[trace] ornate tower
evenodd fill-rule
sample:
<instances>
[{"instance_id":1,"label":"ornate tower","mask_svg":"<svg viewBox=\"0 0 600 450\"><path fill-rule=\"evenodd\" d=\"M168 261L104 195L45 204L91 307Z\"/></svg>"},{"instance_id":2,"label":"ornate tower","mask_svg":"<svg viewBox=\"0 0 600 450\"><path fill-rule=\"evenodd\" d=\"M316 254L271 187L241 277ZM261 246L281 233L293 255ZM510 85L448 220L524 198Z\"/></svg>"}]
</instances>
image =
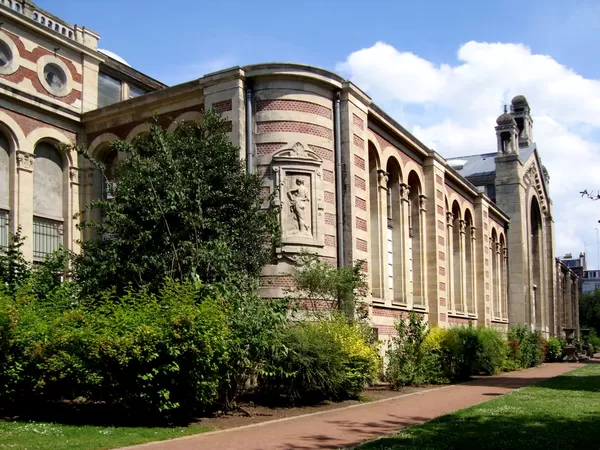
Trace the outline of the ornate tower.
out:
<instances>
[{"instance_id":1,"label":"ornate tower","mask_svg":"<svg viewBox=\"0 0 600 450\"><path fill-rule=\"evenodd\" d=\"M504 113L499 116L496 121L497 125L495 128L497 137L498 155L519 155L519 147L518 143L519 131L517 124L512 114L507 112L507 107L505 104L504 109Z\"/></svg>"},{"instance_id":2,"label":"ornate tower","mask_svg":"<svg viewBox=\"0 0 600 450\"><path fill-rule=\"evenodd\" d=\"M533 142L533 121L531 117L531 110L527 100L523 95L518 95L513 98L511 102L511 113L515 120L518 128L518 139L519 147L529 147Z\"/></svg>"}]
</instances>

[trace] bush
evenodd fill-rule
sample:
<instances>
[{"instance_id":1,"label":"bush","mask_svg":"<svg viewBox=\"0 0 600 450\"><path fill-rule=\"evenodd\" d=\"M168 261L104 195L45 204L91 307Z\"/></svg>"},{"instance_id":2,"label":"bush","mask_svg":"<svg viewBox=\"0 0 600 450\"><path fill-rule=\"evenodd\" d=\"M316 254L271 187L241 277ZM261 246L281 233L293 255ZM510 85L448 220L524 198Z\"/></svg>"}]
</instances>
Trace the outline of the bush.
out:
<instances>
[{"instance_id":1,"label":"bush","mask_svg":"<svg viewBox=\"0 0 600 450\"><path fill-rule=\"evenodd\" d=\"M453 379L464 379L474 375L484 374L491 375L499 373L503 367L506 353L504 337L500 332L492 328L478 327L468 326L455 327L448 329L442 345L447 355L446 360L446 374Z\"/></svg>"},{"instance_id":2,"label":"bush","mask_svg":"<svg viewBox=\"0 0 600 450\"><path fill-rule=\"evenodd\" d=\"M157 415L189 414L212 406L218 394L220 361L224 353L224 344L229 336L221 301L207 298L198 303L198 285L190 283L178 284L168 281L157 295L130 292L115 302L106 301L103 306L92 310L79 306L66 311L28 298L14 300L3 294L0 306L0 339L3 357L0 363L1 398L2 402L37 399L50 400L84 398L93 401L102 401Z\"/></svg>"},{"instance_id":3,"label":"bush","mask_svg":"<svg viewBox=\"0 0 600 450\"><path fill-rule=\"evenodd\" d=\"M553 362L562 361L563 346L559 338L552 337L547 340L547 352L546 361Z\"/></svg>"},{"instance_id":4,"label":"bush","mask_svg":"<svg viewBox=\"0 0 600 450\"><path fill-rule=\"evenodd\" d=\"M313 322L302 322L288 328L282 341L288 352L273 363L273 372L260 375L259 390L267 396L283 396L294 402L301 398L305 401L313 401L323 399L333 399L337 400L356 397L362 392L366 384L375 380L379 369L379 360L376 346L368 342L364 328L358 322L348 322L345 318L337 316Z\"/></svg>"},{"instance_id":5,"label":"bush","mask_svg":"<svg viewBox=\"0 0 600 450\"><path fill-rule=\"evenodd\" d=\"M529 331L528 327L524 325L512 325L508 334L508 362L505 368L525 368L534 367L541 364L544 360L543 343L543 339L540 333L536 331Z\"/></svg>"},{"instance_id":6,"label":"bush","mask_svg":"<svg viewBox=\"0 0 600 450\"><path fill-rule=\"evenodd\" d=\"M388 363L386 370L386 379L396 388L408 385L414 385L429 383L429 377L425 370L426 365L424 359L426 355L426 348L424 344L428 334L427 326L424 318L414 312L410 312L407 319L402 319L396 322L395 326L397 334L391 341L386 354L387 355Z\"/></svg>"}]
</instances>

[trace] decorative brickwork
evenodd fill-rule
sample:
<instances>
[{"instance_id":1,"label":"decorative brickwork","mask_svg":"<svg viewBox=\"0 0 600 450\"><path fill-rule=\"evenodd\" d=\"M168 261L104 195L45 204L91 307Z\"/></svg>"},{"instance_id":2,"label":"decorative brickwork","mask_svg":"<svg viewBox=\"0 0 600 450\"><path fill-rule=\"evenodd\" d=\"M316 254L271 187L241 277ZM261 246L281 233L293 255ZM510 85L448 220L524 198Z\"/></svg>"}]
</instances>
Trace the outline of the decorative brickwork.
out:
<instances>
[{"instance_id":1,"label":"decorative brickwork","mask_svg":"<svg viewBox=\"0 0 600 450\"><path fill-rule=\"evenodd\" d=\"M443 184L443 180L441 176L440 175L436 175L436 182L439 184Z\"/></svg>"},{"instance_id":2,"label":"decorative brickwork","mask_svg":"<svg viewBox=\"0 0 600 450\"><path fill-rule=\"evenodd\" d=\"M445 238L442 236L438 236L438 244L443 246L444 244L445 246Z\"/></svg>"},{"instance_id":3,"label":"decorative brickwork","mask_svg":"<svg viewBox=\"0 0 600 450\"><path fill-rule=\"evenodd\" d=\"M366 211L366 201L363 199L359 197L355 197L355 206L359 209Z\"/></svg>"},{"instance_id":4,"label":"decorative brickwork","mask_svg":"<svg viewBox=\"0 0 600 450\"><path fill-rule=\"evenodd\" d=\"M355 166L362 170L366 169L365 168L365 159L355 154L354 156L354 160Z\"/></svg>"},{"instance_id":5,"label":"decorative brickwork","mask_svg":"<svg viewBox=\"0 0 600 450\"><path fill-rule=\"evenodd\" d=\"M2 78L17 84L26 79L30 80L35 90L39 93L70 105L74 103L76 100L81 99L81 91L73 89L65 96L56 96L45 89L39 80L37 72L21 66L15 73L8 75L0 74L0 80Z\"/></svg>"},{"instance_id":6,"label":"decorative brickwork","mask_svg":"<svg viewBox=\"0 0 600 450\"><path fill-rule=\"evenodd\" d=\"M368 241L358 238L356 240L356 248L361 251L367 252L367 242Z\"/></svg>"},{"instance_id":7,"label":"decorative brickwork","mask_svg":"<svg viewBox=\"0 0 600 450\"><path fill-rule=\"evenodd\" d=\"M437 197L439 200L443 200L444 196L442 191L441 190L437 190L436 193Z\"/></svg>"},{"instance_id":8,"label":"decorative brickwork","mask_svg":"<svg viewBox=\"0 0 600 450\"><path fill-rule=\"evenodd\" d=\"M353 114L353 125L357 127L358 129L363 130L364 130L364 123L363 119L362 119L355 114Z\"/></svg>"},{"instance_id":9,"label":"decorative brickwork","mask_svg":"<svg viewBox=\"0 0 600 450\"><path fill-rule=\"evenodd\" d=\"M445 225L443 221L438 221L438 229L443 231L445 229Z\"/></svg>"},{"instance_id":10,"label":"decorative brickwork","mask_svg":"<svg viewBox=\"0 0 600 450\"><path fill-rule=\"evenodd\" d=\"M326 182L330 183L334 183L334 172L326 169L323 169L323 180Z\"/></svg>"},{"instance_id":11,"label":"decorative brickwork","mask_svg":"<svg viewBox=\"0 0 600 450\"><path fill-rule=\"evenodd\" d=\"M363 218L356 217L356 228L363 231L367 231L367 224L366 220L362 219Z\"/></svg>"},{"instance_id":12,"label":"decorative brickwork","mask_svg":"<svg viewBox=\"0 0 600 450\"><path fill-rule=\"evenodd\" d=\"M336 245L336 237L333 235L325 235L324 242L325 240L325 245L331 247L335 247Z\"/></svg>"},{"instance_id":13,"label":"decorative brickwork","mask_svg":"<svg viewBox=\"0 0 600 450\"><path fill-rule=\"evenodd\" d=\"M366 183L364 179L360 177L355 175L355 186L360 189L365 190L366 190Z\"/></svg>"},{"instance_id":14,"label":"decorative brickwork","mask_svg":"<svg viewBox=\"0 0 600 450\"><path fill-rule=\"evenodd\" d=\"M444 215L444 208L440 205L438 205L437 208L437 213L440 215Z\"/></svg>"},{"instance_id":15,"label":"decorative brickwork","mask_svg":"<svg viewBox=\"0 0 600 450\"><path fill-rule=\"evenodd\" d=\"M324 191L324 200L326 203L335 204L335 196L334 192L326 191Z\"/></svg>"},{"instance_id":16,"label":"decorative brickwork","mask_svg":"<svg viewBox=\"0 0 600 450\"><path fill-rule=\"evenodd\" d=\"M308 147L313 151L322 159L325 161L329 161L333 162L334 161L333 150L318 146L309 144Z\"/></svg>"},{"instance_id":17,"label":"decorative brickwork","mask_svg":"<svg viewBox=\"0 0 600 450\"><path fill-rule=\"evenodd\" d=\"M438 257L440 261L445 261L445 253L443 251L439 251Z\"/></svg>"},{"instance_id":18,"label":"decorative brickwork","mask_svg":"<svg viewBox=\"0 0 600 450\"><path fill-rule=\"evenodd\" d=\"M439 305L443 307L445 307L447 303L446 298L444 297L440 297L439 300Z\"/></svg>"},{"instance_id":19,"label":"decorative brickwork","mask_svg":"<svg viewBox=\"0 0 600 450\"><path fill-rule=\"evenodd\" d=\"M334 214L329 213L325 213L325 224L335 226L336 222L336 215Z\"/></svg>"},{"instance_id":20,"label":"decorative brickwork","mask_svg":"<svg viewBox=\"0 0 600 450\"><path fill-rule=\"evenodd\" d=\"M326 311L330 310L334 308L334 302L320 299L313 299L315 300L308 299L304 299L299 301L301 308L306 310L313 311Z\"/></svg>"},{"instance_id":21,"label":"decorative brickwork","mask_svg":"<svg viewBox=\"0 0 600 450\"><path fill-rule=\"evenodd\" d=\"M393 147L396 151L396 156L401 160L403 164L405 164L413 159L404 153L403 151L383 137L378 134L373 130L371 130L375 136L378 143L382 152L388 147Z\"/></svg>"},{"instance_id":22,"label":"decorative brickwork","mask_svg":"<svg viewBox=\"0 0 600 450\"><path fill-rule=\"evenodd\" d=\"M76 139L76 135L74 132L60 128L56 126L22 114L7 109L3 109L3 112L9 116L19 125L26 137L32 132L37 129L42 127L47 128L55 129L63 134L70 140L75 143Z\"/></svg>"},{"instance_id":23,"label":"decorative brickwork","mask_svg":"<svg viewBox=\"0 0 600 450\"><path fill-rule=\"evenodd\" d=\"M270 100L258 100L256 103L256 112L265 111L292 111L317 115L332 119L333 115L331 109L315 103L297 100L277 99Z\"/></svg>"},{"instance_id":24,"label":"decorative brickwork","mask_svg":"<svg viewBox=\"0 0 600 450\"><path fill-rule=\"evenodd\" d=\"M441 313L440 312L439 317L440 322L446 322L447 318L447 317L445 313Z\"/></svg>"},{"instance_id":25,"label":"decorative brickwork","mask_svg":"<svg viewBox=\"0 0 600 450\"><path fill-rule=\"evenodd\" d=\"M271 155L285 147L288 143L257 143L256 146L256 152L258 156Z\"/></svg>"},{"instance_id":26,"label":"decorative brickwork","mask_svg":"<svg viewBox=\"0 0 600 450\"><path fill-rule=\"evenodd\" d=\"M372 310L373 316L384 317L404 318L408 317L408 312L402 310L394 309L383 307L376 307L374 306Z\"/></svg>"},{"instance_id":27,"label":"decorative brickwork","mask_svg":"<svg viewBox=\"0 0 600 450\"><path fill-rule=\"evenodd\" d=\"M257 123L257 133L261 134L266 133L274 133L281 132L298 133L316 136L330 140L333 140L333 131L330 129L322 126L304 122L284 121L273 121L271 122L261 122Z\"/></svg>"},{"instance_id":28,"label":"decorative brickwork","mask_svg":"<svg viewBox=\"0 0 600 450\"><path fill-rule=\"evenodd\" d=\"M354 133L353 139L354 145L360 148L360 149L364 149L364 147L365 141L359 136L355 134Z\"/></svg>"},{"instance_id":29,"label":"decorative brickwork","mask_svg":"<svg viewBox=\"0 0 600 450\"><path fill-rule=\"evenodd\" d=\"M443 282L439 282L439 289L440 291L445 292L446 290L446 284Z\"/></svg>"},{"instance_id":30,"label":"decorative brickwork","mask_svg":"<svg viewBox=\"0 0 600 450\"><path fill-rule=\"evenodd\" d=\"M440 276L444 276L446 275L446 271L445 267L441 266L439 268L439 274Z\"/></svg>"},{"instance_id":31,"label":"decorative brickwork","mask_svg":"<svg viewBox=\"0 0 600 450\"><path fill-rule=\"evenodd\" d=\"M281 275L277 275L261 276L259 280L259 285L262 287L277 287L290 288L294 286L294 282L290 274L283 274Z\"/></svg>"},{"instance_id":32,"label":"decorative brickwork","mask_svg":"<svg viewBox=\"0 0 600 450\"><path fill-rule=\"evenodd\" d=\"M233 100L229 99L228 100L224 100L219 102L216 102L212 104L212 109L213 109L219 113L228 112L228 111L232 111L232 101Z\"/></svg>"},{"instance_id":33,"label":"decorative brickwork","mask_svg":"<svg viewBox=\"0 0 600 450\"><path fill-rule=\"evenodd\" d=\"M448 319L448 323L458 325L468 325L471 321L470 319L462 317L457 317L449 316Z\"/></svg>"},{"instance_id":34,"label":"decorative brickwork","mask_svg":"<svg viewBox=\"0 0 600 450\"><path fill-rule=\"evenodd\" d=\"M394 336L398 333L397 332L394 326L386 325L377 325L376 328L379 336Z\"/></svg>"},{"instance_id":35,"label":"decorative brickwork","mask_svg":"<svg viewBox=\"0 0 600 450\"><path fill-rule=\"evenodd\" d=\"M367 273L368 273L368 262L365 260L364 260L361 265L361 271Z\"/></svg>"}]
</instances>

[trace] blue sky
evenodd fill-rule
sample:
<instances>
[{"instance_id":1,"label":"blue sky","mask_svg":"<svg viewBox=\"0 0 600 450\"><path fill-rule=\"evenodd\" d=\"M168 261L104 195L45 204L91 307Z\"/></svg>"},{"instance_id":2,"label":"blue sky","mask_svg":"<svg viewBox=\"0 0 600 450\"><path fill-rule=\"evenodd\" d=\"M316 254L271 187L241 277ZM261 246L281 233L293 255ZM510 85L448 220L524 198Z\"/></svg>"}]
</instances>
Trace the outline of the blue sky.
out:
<instances>
[{"instance_id":1,"label":"blue sky","mask_svg":"<svg viewBox=\"0 0 600 450\"><path fill-rule=\"evenodd\" d=\"M213 71L236 65L276 61L305 63L337 71L367 92L377 103L426 144L448 158L496 151L495 119L513 95L522 94L530 100L534 121L534 135L542 160L550 172L557 255L587 249L590 266L600 268L597 258L595 229L600 218L600 204L579 198L579 190L600 188L600 57L600 0L508 0L494 1L448 0L346 1L309 0L304 2L262 1L205 1L107 0L103 1L61 0L38 0L38 5L69 22L87 26L101 35L100 47L115 52L139 70L168 84L187 81Z\"/></svg>"}]
</instances>

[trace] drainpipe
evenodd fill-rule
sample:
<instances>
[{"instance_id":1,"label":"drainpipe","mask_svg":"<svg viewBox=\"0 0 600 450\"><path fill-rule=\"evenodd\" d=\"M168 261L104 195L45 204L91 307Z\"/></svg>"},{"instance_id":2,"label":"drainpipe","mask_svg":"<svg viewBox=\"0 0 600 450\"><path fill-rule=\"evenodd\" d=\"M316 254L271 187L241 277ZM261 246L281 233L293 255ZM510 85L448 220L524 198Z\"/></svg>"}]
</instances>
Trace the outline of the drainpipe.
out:
<instances>
[{"instance_id":1,"label":"drainpipe","mask_svg":"<svg viewBox=\"0 0 600 450\"><path fill-rule=\"evenodd\" d=\"M340 106L340 93L336 92L334 99L334 126L335 130L334 141L334 147L336 194L336 227L337 249L337 263L340 268L344 266L344 251L343 228L343 203L342 180L341 144L341 129Z\"/></svg>"},{"instance_id":2,"label":"drainpipe","mask_svg":"<svg viewBox=\"0 0 600 450\"><path fill-rule=\"evenodd\" d=\"M250 83L246 80L246 147L246 169L248 173L254 173L253 160L253 145L252 141L253 135L253 114L252 105L253 91Z\"/></svg>"}]
</instances>

